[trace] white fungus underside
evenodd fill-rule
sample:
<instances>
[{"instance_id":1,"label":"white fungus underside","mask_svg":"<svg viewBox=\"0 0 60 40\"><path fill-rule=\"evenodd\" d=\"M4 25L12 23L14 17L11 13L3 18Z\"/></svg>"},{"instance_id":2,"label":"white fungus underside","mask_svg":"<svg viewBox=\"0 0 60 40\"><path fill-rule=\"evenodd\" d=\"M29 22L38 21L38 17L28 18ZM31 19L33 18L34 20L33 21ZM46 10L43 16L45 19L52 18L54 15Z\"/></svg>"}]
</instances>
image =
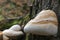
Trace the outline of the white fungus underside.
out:
<instances>
[{"instance_id":1,"label":"white fungus underside","mask_svg":"<svg viewBox=\"0 0 60 40\"><path fill-rule=\"evenodd\" d=\"M24 31L27 33L30 33L42 35L53 35L57 34L57 31L58 27L56 25L52 24L48 23L50 24L30 24L29 26L29 24L24 27Z\"/></svg>"},{"instance_id":2,"label":"white fungus underside","mask_svg":"<svg viewBox=\"0 0 60 40\"><path fill-rule=\"evenodd\" d=\"M23 34L23 32L22 31L18 31L8 30L4 30L3 33L4 35L9 36L18 36Z\"/></svg>"}]
</instances>

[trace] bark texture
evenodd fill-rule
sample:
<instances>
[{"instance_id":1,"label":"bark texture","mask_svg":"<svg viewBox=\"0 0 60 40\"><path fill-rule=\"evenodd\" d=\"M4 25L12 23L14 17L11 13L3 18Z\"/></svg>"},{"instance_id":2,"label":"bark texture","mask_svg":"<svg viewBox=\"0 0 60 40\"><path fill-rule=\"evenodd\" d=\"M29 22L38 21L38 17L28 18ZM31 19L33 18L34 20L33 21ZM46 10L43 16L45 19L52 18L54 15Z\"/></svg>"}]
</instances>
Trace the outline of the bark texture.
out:
<instances>
[{"instance_id":1,"label":"bark texture","mask_svg":"<svg viewBox=\"0 0 60 40\"><path fill-rule=\"evenodd\" d=\"M33 9L32 14L35 14L33 18L34 18L37 13L44 9L49 9L55 11L58 19L59 24L58 25L58 32L56 37L52 36L54 37L50 36L49 37L47 36L48 37L44 36L34 35L30 35L29 37L30 39L28 40L60 40L60 26L59 28L60 24L60 4L59 0L34 0L33 5L32 4L33 8L32 11Z\"/></svg>"}]
</instances>

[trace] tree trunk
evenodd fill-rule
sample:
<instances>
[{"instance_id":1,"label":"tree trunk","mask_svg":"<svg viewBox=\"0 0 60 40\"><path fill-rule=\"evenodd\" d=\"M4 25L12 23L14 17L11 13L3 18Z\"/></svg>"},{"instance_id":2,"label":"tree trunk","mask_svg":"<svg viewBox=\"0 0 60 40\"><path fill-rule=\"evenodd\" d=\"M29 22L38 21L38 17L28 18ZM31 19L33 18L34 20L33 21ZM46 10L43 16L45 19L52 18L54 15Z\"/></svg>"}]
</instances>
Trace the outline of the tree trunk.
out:
<instances>
[{"instance_id":1,"label":"tree trunk","mask_svg":"<svg viewBox=\"0 0 60 40\"><path fill-rule=\"evenodd\" d=\"M58 30L57 37L49 37L36 35L30 35L30 39L28 40L60 40L60 30L59 32L60 28L59 25L60 27L59 23L60 25L60 7L59 0L35 0L34 4L33 5L33 12L32 13L36 12L35 13L35 15L39 12L44 9L49 9L55 11L58 19L59 24L58 25ZM38 3L38 4L37 5L37 3Z\"/></svg>"}]
</instances>

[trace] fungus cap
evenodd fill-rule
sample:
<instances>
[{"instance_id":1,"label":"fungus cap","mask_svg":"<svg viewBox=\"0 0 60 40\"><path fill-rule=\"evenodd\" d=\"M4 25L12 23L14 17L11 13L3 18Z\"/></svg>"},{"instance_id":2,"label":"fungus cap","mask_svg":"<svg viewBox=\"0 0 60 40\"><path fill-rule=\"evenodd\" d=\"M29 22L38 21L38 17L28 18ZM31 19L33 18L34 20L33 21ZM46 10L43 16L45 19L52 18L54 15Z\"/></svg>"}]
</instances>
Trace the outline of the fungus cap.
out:
<instances>
[{"instance_id":1,"label":"fungus cap","mask_svg":"<svg viewBox=\"0 0 60 40\"><path fill-rule=\"evenodd\" d=\"M43 10L39 13L38 13L36 17L28 22L24 28L24 32L29 33L40 35L56 35L58 30L58 22L57 17L55 12L51 10Z\"/></svg>"},{"instance_id":2,"label":"fungus cap","mask_svg":"<svg viewBox=\"0 0 60 40\"><path fill-rule=\"evenodd\" d=\"M14 25L10 28L8 29L11 30L17 31L21 30L21 26L19 25Z\"/></svg>"}]
</instances>

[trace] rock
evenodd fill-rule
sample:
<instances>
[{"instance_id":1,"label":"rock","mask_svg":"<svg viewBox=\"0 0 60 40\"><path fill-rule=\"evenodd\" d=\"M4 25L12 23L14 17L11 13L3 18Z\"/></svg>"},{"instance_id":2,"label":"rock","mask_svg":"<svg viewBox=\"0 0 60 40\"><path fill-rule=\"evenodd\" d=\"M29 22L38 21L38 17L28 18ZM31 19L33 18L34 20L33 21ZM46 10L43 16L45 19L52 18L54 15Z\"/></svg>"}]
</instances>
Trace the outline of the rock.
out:
<instances>
[{"instance_id":1,"label":"rock","mask_svg":"<svg viewBox=\"0 0 60 40\"><path fill-rule=\"evenodd\" d=\"M28 22L24 28L24 32L29 33L40 35L56 35L58 31L58 22L57 17L55 12L51 10L43 10L39 13L38 13L36 17Z\"/></svg>"}]
</instances>

